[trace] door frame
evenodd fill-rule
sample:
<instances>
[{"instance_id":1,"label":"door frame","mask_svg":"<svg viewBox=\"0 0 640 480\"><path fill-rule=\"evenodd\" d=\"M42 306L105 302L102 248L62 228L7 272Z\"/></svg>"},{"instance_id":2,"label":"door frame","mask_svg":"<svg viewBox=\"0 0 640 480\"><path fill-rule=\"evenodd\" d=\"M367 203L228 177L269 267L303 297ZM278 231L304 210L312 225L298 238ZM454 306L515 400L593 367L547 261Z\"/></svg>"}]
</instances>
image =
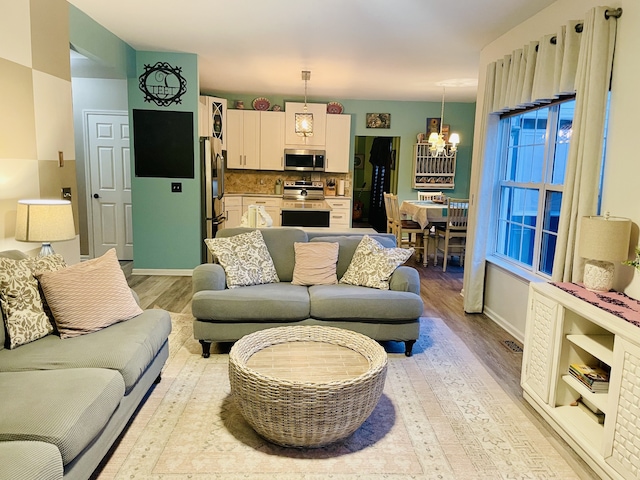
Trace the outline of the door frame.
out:
<instances>
[{"instance_id":1,"label":"door frame","mask_svg":"<svg viewBox=\"0 0 640 480\"><path fill-rule=\"evenodd\" d=\"M89 253L89 258L95 258L93 227L93 203L91 178L92 170L95 166L91 162L89 139L90 138L88 129L89 125L88 116L94 115L126 116L129 121L129 112L124 110L101 110L87 109L82 111L83 133L84 154L85 164L85 188L86 196L85 196L87 219L86 217Z\"/></svg>"}]
</instances>

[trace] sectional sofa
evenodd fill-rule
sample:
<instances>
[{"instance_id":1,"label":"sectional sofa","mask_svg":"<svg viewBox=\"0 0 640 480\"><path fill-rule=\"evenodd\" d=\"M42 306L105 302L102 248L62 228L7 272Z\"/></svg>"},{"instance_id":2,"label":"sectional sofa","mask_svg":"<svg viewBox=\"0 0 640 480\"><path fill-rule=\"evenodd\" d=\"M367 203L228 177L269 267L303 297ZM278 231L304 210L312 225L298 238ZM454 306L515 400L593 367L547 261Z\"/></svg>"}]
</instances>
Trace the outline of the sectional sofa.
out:
<instances>
[{"instance_id":1,"label":"sectional sofa","mask_svg":"<svg viewBox=\"0 0 640 480\"><path fill-rule=\"evenodd\" d=\"M405 343L405 355L410 356L415 342L419 336L419 318L424 310L420 295L420 281L418 272L411 266L398 266L389 279L389 289L381 289L343 283L304 286L292 283L296 261L295 242L322 242L337 243L339 248L336 269L336 278L341 279L349 267L354 254L364 234L344 235L327 232L307 232L299 228L282 227L260 229L280 281L227 289L224 267L216 263L199 265L193 271L192 312L194 316L194 336L202 345L204 358L209 356L211 342L233 342L254 331L282 325L328 325L353 330L380 341L400 341ZM216 238L230 238L256 229L239 227L224 229L217 232ZM395 236L390 234L379 234L370 236L389 249L396 246Z\"/></svg>"},{"instance_id":2,"label":"sectional sofa","mask_svg":"<svg viewBox=\"0 0 640 480\"><path fill-rule=\"evenodd\" d=\"M125 427L153 384L160 379L161 370L168 356L168 336L171 330L170 314L162 310L152 309L94 332L64 339L54 333L11 349L4 347L8 336L6 328L0 328L0 479L83 479L89 478ZM17 260L26 258L22 252L5 250L0 256Z\"/></svg>"}]
</instances>

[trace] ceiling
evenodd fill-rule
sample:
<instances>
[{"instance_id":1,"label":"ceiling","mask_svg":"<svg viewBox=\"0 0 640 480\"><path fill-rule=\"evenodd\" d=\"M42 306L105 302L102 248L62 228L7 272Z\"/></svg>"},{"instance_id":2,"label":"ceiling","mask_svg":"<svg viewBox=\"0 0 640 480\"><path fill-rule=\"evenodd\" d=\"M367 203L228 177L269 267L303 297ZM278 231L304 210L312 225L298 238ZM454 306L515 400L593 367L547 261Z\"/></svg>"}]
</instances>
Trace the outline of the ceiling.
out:
<instances>
[{"instance_id":1,"label":"ceiling","mask_svg":"<svg viewBox=\"0 0 640 480\"><path fill-rule=\"evenodd\" d=\"M301 70L312 71L308 86L308 98L418 101L440 101L445 84L447 101L475 102L480 49L556 0L322 0L184 0L180 2L163 0L68 0L74 5L137 50L195 53L198 57L201 92L211 94L236 93L285 96L304 92Z\"/></svg>"}]
</instances>

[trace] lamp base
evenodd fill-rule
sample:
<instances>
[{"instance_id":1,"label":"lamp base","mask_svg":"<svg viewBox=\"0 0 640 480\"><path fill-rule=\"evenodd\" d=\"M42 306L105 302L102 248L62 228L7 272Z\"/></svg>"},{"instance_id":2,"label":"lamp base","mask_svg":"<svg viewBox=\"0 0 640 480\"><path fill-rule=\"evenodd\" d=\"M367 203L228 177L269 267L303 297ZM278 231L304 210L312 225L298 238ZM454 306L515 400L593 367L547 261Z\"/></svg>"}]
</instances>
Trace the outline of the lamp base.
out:
<instances>
[{"instance_id":1,"label":"lamp base","mask_svg":"<svg viewBox=\"0 0 640 480\"><path fill-rule=\"evenodd\" d=\"M41 249L38 255L38 257L42 257L55 254L50 242L43 242L42 245Z\"/></svg>"},{"instance_id":2,"label":"lamp base","mask_svg":"<svg viewBox=\"0 0 640 480\"><path fill-rule=\"evenodd\" d=\"M607 261L589 260L585 263L584 270L583 282L586 289L593 291L600 291L602 292L611 290L613 282L615 267L613 263Z\"/></svg>"}]
</instances>

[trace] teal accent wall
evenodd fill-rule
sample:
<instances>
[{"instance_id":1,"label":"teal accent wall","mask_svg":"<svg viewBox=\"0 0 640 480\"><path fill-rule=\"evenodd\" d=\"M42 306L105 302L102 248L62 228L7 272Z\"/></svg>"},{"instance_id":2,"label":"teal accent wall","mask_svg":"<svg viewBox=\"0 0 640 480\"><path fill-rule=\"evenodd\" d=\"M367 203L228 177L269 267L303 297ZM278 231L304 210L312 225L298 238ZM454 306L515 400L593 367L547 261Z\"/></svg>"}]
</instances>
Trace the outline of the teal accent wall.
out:
<instances>
[{"instance_id":1,"label":"teal accent wall","mask_svg":"<svg viewBox=\"0 0 640 480\"><path fill-rule=\"evenodd\" d=\"M136 51L135 75L129 78L129 119L131 127L133 228L134 236L134 269L190 269L201 263L201 175L199 163L198 111L199 95L197 56L193 54ZM194 179L135 177L134 127L132 113L134 109L150 110L185 111L193 113L194 169ZM152 102L144 102L145 95L139 87L138 77L144 72L145 65L153 65L157 62L167 62L173 67L180 67L182 76L187 80L187 91L181 98L181 103L167 106L159 106ZM182 182L182 193L171 193L171 182Z\"/></svg>"},{"instance_id":2,"label":"teal accent wall","mask_svg":"<svg viewBox=\"0 0 640 480\"><path fill-rule=\"evenodd\" d=\"M111 78L126 78L134 73L135 65L135 50L119 38L96 22L90 17L74 6L69 3L70 37L70 43L77 51L111 69L113 74Z\"/></svg>"}]
</instances>

